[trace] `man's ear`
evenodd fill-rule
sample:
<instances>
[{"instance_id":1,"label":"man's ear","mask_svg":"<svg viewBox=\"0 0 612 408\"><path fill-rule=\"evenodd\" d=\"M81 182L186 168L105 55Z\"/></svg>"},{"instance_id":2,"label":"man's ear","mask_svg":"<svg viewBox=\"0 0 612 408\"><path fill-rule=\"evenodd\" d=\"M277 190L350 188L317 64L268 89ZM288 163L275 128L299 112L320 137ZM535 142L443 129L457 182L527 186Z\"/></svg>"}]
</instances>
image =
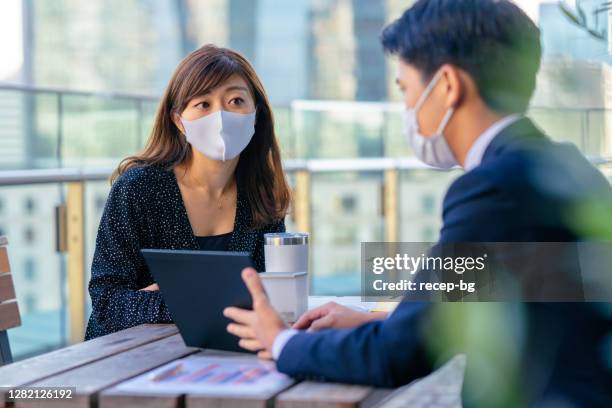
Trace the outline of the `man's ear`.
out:
<instances>
[{"instance_id":1,"label":"man's ear","mask_svg":"<svg viewBox=\"0 0 612 408\"><path fill-rule=\"evenodd\" d=\"M179 114L175 112L172 112L171 114L172 120L175 125L179 130L182 134L185 134L184 126L183 125Z\"/></svg>"},{"instance_id":2,"label":"man's ear","mask_svg":"<svg viewBox=\"0 0 612 408\"><path fill-rule=\"evenodd\" d=\"M439 88L444 92L443 97L445 101L446 108L449 109L453 107L457 107L463 99L466 89L462 77L462 72L457 66L446 64L441 67L442 73L441 82L445 85Z\"/></svg>"}]
</instances>

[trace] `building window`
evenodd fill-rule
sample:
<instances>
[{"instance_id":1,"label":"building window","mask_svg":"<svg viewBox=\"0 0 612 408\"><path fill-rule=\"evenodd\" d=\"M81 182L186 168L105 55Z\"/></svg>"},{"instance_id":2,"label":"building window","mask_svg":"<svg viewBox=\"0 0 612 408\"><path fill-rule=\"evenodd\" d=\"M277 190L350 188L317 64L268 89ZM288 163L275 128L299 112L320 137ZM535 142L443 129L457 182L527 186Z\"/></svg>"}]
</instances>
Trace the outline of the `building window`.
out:
<instances>
[{"instance_id":1,"label":"building window","mask_svg":"<svg viewBox=\"0 0 612 408\"><path fill-rule=\"evenodd\" d=\"M434 214L435 206L435 197L431 194L427 194L422 197L422 210L424 214L428 215L432 215Z\"/></svg>"},{"instance_id":2,"label":"building window","mask_svg":"<svg viewBox=\"0 0 612 408\"><path fill-rule=\"evenodd\" d=\"M36 263L34 259L32 258L26 258L24 264L24 275L27 281L32 282L36 280L37 271L36 268Z\"/></svg>"},{"instance_id":3,"label":"building window","mask_svg":"<svg viewBox=\"0 0 612 408\"><path fill-rule=\"evenodd\" d=\"M422 232L421 234L423 243L424 242L435 242L435 233L434 229L430 226L426 226L422 228Z\"/></svg>"},{"instance_id":4,"label":"building window","mask_svg":"<svg viewBox=\"0 0 612 408\"><path fill-rule=\"evenodd\" d=\"M35 311L37 306L37 301L36 297L32 294L29 293L24 296L24 306L26 313L31 313Z\"/></svg>"},{"instance_id":5,"label":"building window","mask_svg":"<svg viewBox=\"0 0 612 408\"><path fill-rule=\"evenodd\" d=\"M30 244L34 243L35 239L35 232L33 228L29 226L27 227L26 227L24 232L24 236L26 243Z\"/></svg>"},{"instance_id":6,"label":"building window","mask_svg":"<svg viewBox=\"0 0 612 408\"><path fill-rule=\"evenodd\" d=\"M24 205L26 213L28 214L32 214L34 213L36 209L36 205L34 200L32 197L28 197L26 200Z\"/></svg>"},{"instance_id":7,"label":"building window","mask_svg":"<svg viewBox=\"0 0 612 408\"><path fill-rule=\"evenodd\" d=\"M343 196L341 199L341 207L344 212L355 212L357 206L356 203L356 198L353 196Z\"/></svg>"}]
</instances>

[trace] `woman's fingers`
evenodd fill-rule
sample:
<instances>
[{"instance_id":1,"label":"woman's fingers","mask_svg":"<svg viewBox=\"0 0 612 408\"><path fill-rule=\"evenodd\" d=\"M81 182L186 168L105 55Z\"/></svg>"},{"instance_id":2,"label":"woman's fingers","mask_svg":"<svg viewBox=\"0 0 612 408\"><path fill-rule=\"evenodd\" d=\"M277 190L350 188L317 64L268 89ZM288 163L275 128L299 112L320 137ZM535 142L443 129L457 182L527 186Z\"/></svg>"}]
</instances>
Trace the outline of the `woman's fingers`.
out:
<instances>
[{"instance_id":1,"label":"woman's fingers","mask_svg":"<svg viewBox=\"0 0 612 408\"><path fill-rule=\"evenodd\" d=\"M228 332L241 338L253 339L255 336L254 331L249 327L244 325L240 325L235 323L230 323L227 327Z\"/></svg>"},{"instance_id":2,"label":"woman's fingers","mask_svg":"<svg viewBox=\"0 0 612 408\"><path fill-rule=\"evenodd\" d=\"M155 283L153 284L148 286L142 289L139 290L141 291L159 291L159 286Z\"/></svg>"}]
</instances>

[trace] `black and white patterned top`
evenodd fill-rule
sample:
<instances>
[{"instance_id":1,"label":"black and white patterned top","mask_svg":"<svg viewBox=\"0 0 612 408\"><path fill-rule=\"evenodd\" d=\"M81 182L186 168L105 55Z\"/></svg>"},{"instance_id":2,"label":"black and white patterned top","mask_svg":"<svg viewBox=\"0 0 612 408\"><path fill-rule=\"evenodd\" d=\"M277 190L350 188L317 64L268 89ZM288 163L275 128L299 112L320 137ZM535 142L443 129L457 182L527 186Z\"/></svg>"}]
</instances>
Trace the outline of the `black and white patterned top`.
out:
<instances>
[{"instance_id":1,"label":"black and white patterned top","mask_svg":"<svg viewBox=\"0 0 612 408\"><path fill-rule=\"evenodd\" d=\"M193 233L174 172L155 166L131 168L114 182L108 197L99 227L89 283L89 291L92 301L92 313L89 320L85 338L90 339L144 323L169 323L173 321L159 292L147 292L138 290L154 283L139 249L147 248L199 250L199 243ZM236 211L234 227L227 247L229 251L249 252L258 271L265 271L263 244L263 234L270 232L285 232L285 223L281 221L257 229L251 228L252 218L248 199L238 186Z\"/></svg>"}]
</instances>

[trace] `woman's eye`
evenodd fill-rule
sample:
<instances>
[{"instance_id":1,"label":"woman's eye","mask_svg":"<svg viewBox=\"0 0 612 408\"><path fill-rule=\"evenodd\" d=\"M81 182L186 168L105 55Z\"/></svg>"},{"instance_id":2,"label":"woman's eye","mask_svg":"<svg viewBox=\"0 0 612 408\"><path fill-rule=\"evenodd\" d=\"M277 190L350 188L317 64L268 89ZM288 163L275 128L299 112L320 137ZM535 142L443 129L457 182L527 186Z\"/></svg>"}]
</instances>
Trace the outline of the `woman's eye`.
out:
<instances>
[{"instance_id":1,"label":"woman's eye","mask_svg":"<svg viewBox=\"0 0 612 408\"><path fill-rule=\"evenodd\" d=\"M235 98L230 101L230 104L233 104L237 106L242 106L240 105L244 104L244 99L237 97L239 98Z\"/></svg>"},{"instance_id":2,"label":"woman's eye","mask_svg":"<svg viewBox=\"0 0 612 408\"><path fill-rule=\"evenodd\" d=\"M196 105L196 107L201 107L199 108L206 109L210 107L209 103L204 101L205 102L201 102Z\"/></svg>"}]
</instances>

